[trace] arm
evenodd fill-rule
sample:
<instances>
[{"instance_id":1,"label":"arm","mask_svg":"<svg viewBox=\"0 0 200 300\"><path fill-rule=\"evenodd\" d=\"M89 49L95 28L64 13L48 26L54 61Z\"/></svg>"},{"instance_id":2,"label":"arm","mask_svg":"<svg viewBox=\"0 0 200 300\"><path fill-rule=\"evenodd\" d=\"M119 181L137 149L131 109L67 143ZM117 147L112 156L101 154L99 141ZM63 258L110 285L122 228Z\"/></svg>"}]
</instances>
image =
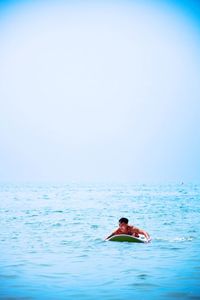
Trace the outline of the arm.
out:
<instances>
[{"instance_id":1,"label":"arm","mask_svg":"<svg viewBox=\"0 0 200 300\"><path fill-rule=\"evenodd\" d=\"M109 239L110 237L114 236L114 233L112 233L112 234L105 238L105 240Z\"/></svg>"},{"instance_id":2,"label":"arm","mask_svg":"<svg viewBox=\"0 0 200 300\"><path fill-rule=\"evenodd\" d=\"M148 241L152 240L151 239L150 235L148 234L149 233L141 229L138 229L138 233L145 236Z\"/></svg>"},{"instance_id":3,"label":"arm","mask_svg":"<svg viewBox=\"0 0 200 300\"><path fill-rule=\"evenodd\" d=\"M139 234L144 235L147 240L148 241L152 240L151 239L149 234L147 234L149 233L139 228L135 227L133 227L133 235L137 234L135 235L138 236Z\"/></svg>"},{"instance_id":4,"label":"arm","mask_svg":"<svg viewBox=\"0 0 200 300\"><path fill-rule=\"evenodd\" d=\"M104 239L106 240L115 235L118 233L118 229L117 229L113 232L111 233L113 234L111 234L107 237Z\"/></svg>"}]
</instances>

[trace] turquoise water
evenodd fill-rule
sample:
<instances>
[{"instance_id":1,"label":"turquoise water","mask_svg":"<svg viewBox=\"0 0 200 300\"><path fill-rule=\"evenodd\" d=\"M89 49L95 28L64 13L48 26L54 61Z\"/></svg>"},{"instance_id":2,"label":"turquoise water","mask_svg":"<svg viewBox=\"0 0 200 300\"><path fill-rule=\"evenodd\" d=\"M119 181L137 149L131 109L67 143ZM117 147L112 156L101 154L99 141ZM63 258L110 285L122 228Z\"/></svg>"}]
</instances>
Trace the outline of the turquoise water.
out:
<instances>
[{"instance_id":1,"label":"turquoise water","mask_svg":"<svg viewBox=\"0 0 200 300\"><path fill-rule=\"evenodd\" d=\"M117 185L94 184L88 185L69 184L55 185L48 185L30 184L24 185L0 184L0 299L111 299L115 300L142 299L200 299L200 259L199 255L200 239L199 235L200 191L200 185L133 185L129 184ZM128 217L131 223L148 231L152 237L152 242L148 244L137 244L106 242L102 240L117 226L119 217Z\"/></svg>"}]
</instances>

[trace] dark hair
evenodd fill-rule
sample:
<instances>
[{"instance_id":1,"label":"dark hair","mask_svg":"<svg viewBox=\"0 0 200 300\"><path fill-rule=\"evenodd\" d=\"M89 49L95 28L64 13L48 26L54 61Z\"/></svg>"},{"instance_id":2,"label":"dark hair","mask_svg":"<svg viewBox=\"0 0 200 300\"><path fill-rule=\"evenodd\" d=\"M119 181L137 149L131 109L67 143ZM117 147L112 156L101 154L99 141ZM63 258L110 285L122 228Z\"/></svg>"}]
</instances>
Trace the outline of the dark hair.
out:
<instances>
[{"instance_id":1,"label":"dark hair","mask_svg":"<svg viewBox=\"0 0 200 300\"><path fill-rule=\"evenodd\" d=\"M121 223L129 224L128 223L129 220L126 218L122 218L118 221Z\"/></svg>"}]
</instances>

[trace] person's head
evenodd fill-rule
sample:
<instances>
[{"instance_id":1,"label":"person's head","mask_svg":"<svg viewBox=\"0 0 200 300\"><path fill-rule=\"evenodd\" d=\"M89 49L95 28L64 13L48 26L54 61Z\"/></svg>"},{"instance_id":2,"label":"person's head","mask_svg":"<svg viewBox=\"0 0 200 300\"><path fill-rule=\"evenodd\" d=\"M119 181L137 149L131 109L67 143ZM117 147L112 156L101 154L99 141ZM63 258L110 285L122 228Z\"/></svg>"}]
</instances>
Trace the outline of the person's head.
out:
<instances>
[{"instance_id":1,"label":"person's head","mask_svg":"<svg viewBox=\"0 0 200 300\"><path fill-rule=\"evenodd\" d=\"M119 221L119 227L122 232L126 234L128 225L128 219L126 218L121 218Z\"/></svg>"},{"instance_id":2,"label":"person's head","mask_svg":"<svg viewBox=\"0 0 200 300\"><path fill-rule=\"evenodd\" d=\"M127 224L128 224L129 220L128 219L123 217L124 218L119 219L119 224L124 224L122 223Z\"/></svg>"}]
</instances>

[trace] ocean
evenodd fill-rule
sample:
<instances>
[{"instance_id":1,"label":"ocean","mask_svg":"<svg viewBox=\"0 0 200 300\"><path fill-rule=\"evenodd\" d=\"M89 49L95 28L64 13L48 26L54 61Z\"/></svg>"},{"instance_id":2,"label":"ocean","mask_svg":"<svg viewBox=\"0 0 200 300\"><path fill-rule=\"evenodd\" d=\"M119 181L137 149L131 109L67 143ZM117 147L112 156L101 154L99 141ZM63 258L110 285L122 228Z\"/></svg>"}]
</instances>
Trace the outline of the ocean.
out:
<instances>
[{"instance_id":1,"label":"ocean","mask_svg":"<svg viewBox=\"0 0 200 300\"><path fill-rule=\"evenodd\" d=\"M200 299L200 221L200 184L164 184L160 185L128 184L33 184L0 184L0 299L71 299L95 300L172 299ZM118 220L122 217L127 217L130 223L149 232L152 238L152 242L145 244L108 242L103 239L118 227Z\"/></svg>"}]
</instances>

